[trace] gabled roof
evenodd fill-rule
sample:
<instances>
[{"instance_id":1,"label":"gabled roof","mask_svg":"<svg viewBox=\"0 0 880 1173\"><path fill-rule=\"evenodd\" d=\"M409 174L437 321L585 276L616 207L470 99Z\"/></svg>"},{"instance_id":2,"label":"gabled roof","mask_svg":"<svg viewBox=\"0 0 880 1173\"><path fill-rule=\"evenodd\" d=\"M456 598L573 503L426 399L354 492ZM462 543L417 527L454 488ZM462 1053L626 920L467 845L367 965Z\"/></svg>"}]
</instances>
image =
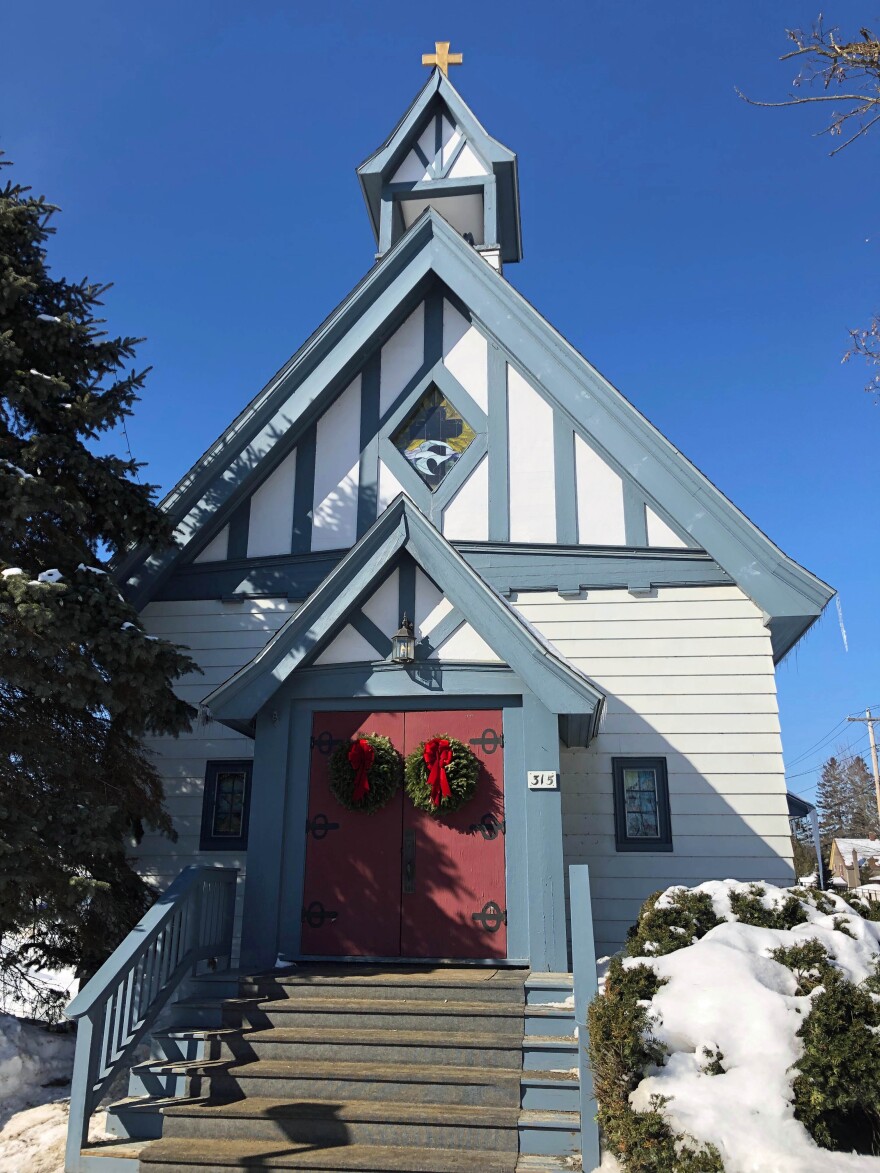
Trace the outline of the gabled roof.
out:
<instances>
[{"instance_id":1,"label":"gabled roof","mask_svg":"<svg viewBox=\"0 0 880 1173\"><path fill-rule=\"evenodd\" d=\"M380 212L383 189L417 139L420 132L438 102L443 103L470 143L491 169L495 177L500 221L499 226L503 243L502 257L506 263L522 260L522 246L519 207L517 155L488 133L445 74L435 68L428 80L387 140L356 169L359 178L377 243L380 236Z\"/></svg>"},{"instance_id":2,"label":"gabled roof","mask_svg":"<svg viewBox=\"0 0 880 1173\"><path fill-rule=\"evenodd\" d=\"M243 731L291 674L308 665L334 636L363 599L381 583L404 551L408 552L481 637L552 713L585 720L570 721L568 730L577 730L585 744L596 732L605 697L599 688L535 630L510 604L489 587L409 499L400 494L303 605L251 661L203 700L214 718Z\"/></svg>"},{"instance_id":3,"label":"gabled roof","mask_svg":"<svg viewBox=\"0 0 880 1173\"><path fill-rule=\"evenodd\" d=\"M174 520L177 546L156 554L143 547L122 559L117 571L136 606L142 606L168 576L188 544L209 525L214 531L226 522L236 506L266 474L259 466L280 446L288 448L341 391L341 380L380 332L423 287L433 273L471 309L485 331L509 352L531 381L618 464L702 549L706 550L768 617L776 659L785 654L819 615L835 592L776 546L434 211L429 208L232 424L162 503Z\"/></svg>"}]
</instances>

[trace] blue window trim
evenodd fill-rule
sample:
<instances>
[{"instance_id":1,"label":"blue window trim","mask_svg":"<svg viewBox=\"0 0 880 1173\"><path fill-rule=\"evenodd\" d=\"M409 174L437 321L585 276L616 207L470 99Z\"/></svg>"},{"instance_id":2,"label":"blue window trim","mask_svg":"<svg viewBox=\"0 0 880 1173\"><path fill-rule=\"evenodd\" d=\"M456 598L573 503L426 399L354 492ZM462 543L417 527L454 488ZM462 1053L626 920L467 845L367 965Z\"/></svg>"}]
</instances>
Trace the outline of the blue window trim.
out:
<instances>
[{"instance_id":1,"label":"blue window trim","mask_svg":"<svg viewBox=\"0 0 880 1173\"><path fill-rule=\"evenodd\" d=\"M612 762L616 849L620 852L672 852L673 848L666 758L660 757L613 757ZM659 827L661 836L655 839L632 837L627 834L623 782L624 769L652 769L656 771Z\"/></svg>"},{"instance_id":2,"label":"blue window trim","mask_svg":"<svg viewBox=\"0 0 880 1173\"><path fill-rule=\"evenodd\" d=\"M228 760L209 760L206 764L199 851L240 851L247 847L252 782L253 764L251 759L232 759ZM218 774L225 771L234 772L241 771L245 776L245 788L241 834L234 836L220 836L213 834L213 821L216 802L216 791Z\"/></svg>"}]
</instances>

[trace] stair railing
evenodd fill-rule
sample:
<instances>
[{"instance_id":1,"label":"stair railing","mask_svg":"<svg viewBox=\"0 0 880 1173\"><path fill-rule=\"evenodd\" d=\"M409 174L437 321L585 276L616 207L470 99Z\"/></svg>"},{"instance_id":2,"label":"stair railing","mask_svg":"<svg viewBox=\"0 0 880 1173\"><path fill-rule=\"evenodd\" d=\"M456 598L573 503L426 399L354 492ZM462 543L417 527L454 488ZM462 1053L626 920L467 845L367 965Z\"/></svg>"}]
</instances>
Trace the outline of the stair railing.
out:
<instances>
[{"instance_id":1,"label":"stair railing","mask_svg":"<svg viewBox=\"0 0 880 1173\"><path fill-rule=\"evenodd\" d=\"M569 865L569 880L572 962L576 1028L578 1036L578 1060L580 1091L581 1146L583 1170L591 1170L600 1166L601 1156L592 1071L588 1052L589 1034L587 1020L587 1010L598 989L591 897L588 865Z\"/></svg>"},{"instance_id":2,"label":"stair railing","mask_svg":"<svg viewBox=\"0 0 880 1173\"><path fill-rule=\"evenodd\" d=\"M81 1173L81 1150L87 1142L90 1119L112 1079L124 1066L183 980L205 963L203 969L228 968L231 954L237 868L194 865L186 867L67 1007L64 1015L77 1023L77 1031L65 1165L66 1173Z\"/></svg>"}]
</instances>

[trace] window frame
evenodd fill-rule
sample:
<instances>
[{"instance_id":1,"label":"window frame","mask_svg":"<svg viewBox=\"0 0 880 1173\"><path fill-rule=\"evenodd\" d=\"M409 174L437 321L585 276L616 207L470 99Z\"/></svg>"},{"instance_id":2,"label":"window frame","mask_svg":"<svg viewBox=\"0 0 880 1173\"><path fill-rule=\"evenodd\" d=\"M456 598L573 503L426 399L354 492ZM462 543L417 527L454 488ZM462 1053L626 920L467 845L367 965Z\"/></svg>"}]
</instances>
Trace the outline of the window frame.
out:
<instances>
[{"instance_id":1,"label":"window frame","mask_svg":"<svg viewBox=\"0 0 880 1173\"><path fill-rule=\"evenodd\" d=\"M252 759L223 759L206 761L199 851L239 851L247 848L249 824L249 812L252 784ZM245 789L242 813L242 824L240 834L233 836L220 836L213 834L213 828L217 794L217 782L219 774L226 771L243 772L245 776Z\"/></svg>"},{"instance_id":2,"label":"window frame","mask_svg":"<svg viewBox=\"0 0 880 1173\"><path fill-rule=\"evenodd\" d=\"M673 852L667 766L666 759L662 757L613 757L612 765L616 850L622 852L632 851L651 852ZM656 772L658 809L659 837L654 839L631 836L627 833L624 794L624 773L626 769L651 769Z\"/></svg>"}]
</instances>

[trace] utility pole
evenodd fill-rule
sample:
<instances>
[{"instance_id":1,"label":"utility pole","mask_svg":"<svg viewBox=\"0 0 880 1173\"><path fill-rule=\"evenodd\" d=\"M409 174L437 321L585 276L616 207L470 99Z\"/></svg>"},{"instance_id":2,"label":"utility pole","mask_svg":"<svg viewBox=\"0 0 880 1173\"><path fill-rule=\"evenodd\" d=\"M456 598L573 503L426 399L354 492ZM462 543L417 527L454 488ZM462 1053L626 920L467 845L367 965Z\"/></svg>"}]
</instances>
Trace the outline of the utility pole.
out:
<instances>
[{"instance_id":1,"label":"utility pole","mask_svg":"<svg viewBox=\"0 0 880 1173\"><path fill-rule=\"evenodd\" d=\"M880 717L873 717L870 709L866 709L866 717L848 717L846 721L866 723L869 737L876 797L878 812L878 820L880 820L880 766L878 766L878 753L874 729L874 725L880 721Z\"/></svg>"}]
</instances>

